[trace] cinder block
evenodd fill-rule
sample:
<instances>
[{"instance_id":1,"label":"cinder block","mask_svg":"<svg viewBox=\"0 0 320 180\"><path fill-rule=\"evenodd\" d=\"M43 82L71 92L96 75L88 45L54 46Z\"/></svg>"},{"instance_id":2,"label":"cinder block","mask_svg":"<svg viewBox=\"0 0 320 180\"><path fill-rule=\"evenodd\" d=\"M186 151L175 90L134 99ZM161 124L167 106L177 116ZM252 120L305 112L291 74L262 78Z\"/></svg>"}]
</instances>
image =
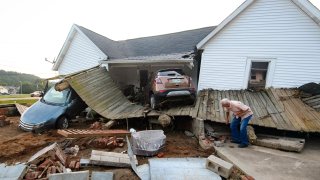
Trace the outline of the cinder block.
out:
<instances>
[{"instance_id":1,"label":"cinder block","mask_svg":"<svg viewBox=\"0 0 320 180\"><path fill-rule=\"evenodd\" d=\"M230 175L232 171L233 166L232 164L221 159L213 155L212 155L208 157L206 163L206 168L216 173L225 178L228 178Z\"/></svg>"}]
</instances>

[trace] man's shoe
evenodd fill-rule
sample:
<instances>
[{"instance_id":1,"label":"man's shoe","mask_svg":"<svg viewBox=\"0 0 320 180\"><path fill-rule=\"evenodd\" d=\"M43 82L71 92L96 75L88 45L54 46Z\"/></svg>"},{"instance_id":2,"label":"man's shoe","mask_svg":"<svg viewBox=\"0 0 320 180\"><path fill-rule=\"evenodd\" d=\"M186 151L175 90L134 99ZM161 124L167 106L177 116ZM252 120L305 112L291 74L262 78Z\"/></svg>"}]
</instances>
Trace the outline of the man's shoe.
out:
<instances>
[{"instance_id":1,"label":"man's shoe","mask_svg":"<svg viewBox=\"0 0 320 180\"><path fill-rule=\"evenodd\" d=\"M238 141L232 140L229 142L239 144L242 142Z\"/></svg>"},{"instance_id":2,"label":"man's shoe","mask_svg":"<svg viewBox=\"0 0 320 180\"><path fill-rule=\"evenodd\" d=\"M249 146L246 144L239 144L238 147L240 148L244 148Z\"/></svg>"}]
</instances>

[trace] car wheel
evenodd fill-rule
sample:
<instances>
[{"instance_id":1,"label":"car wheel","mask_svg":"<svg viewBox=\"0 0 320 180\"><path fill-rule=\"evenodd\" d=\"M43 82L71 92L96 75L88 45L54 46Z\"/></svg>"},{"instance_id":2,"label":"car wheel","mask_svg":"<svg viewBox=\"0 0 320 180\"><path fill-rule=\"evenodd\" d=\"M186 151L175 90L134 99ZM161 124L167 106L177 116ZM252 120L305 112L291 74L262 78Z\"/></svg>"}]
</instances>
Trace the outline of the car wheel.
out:
<instances>
[{"instance_id":1,"label":"car wheel","mask_svg":"<svg viewBox=\"0 0 320 180\"><path fill-rule=\"evenodd\" d=\"M156 99L154 94L152 94L150 98L150 105L152 109L156 109L157 108L157 104Z\"/></svg>"},{"instance_id":2,"label":"car wheel","mask_svg":"<svg viewBox=\"0 0 320 180\"><path fill-rule=\"evenodd\" d=\"M33 93L32 95L31 93L31 97L34 97Z\"/></svg>"},{"instance_id":3,"label":"car wheel","mask_svg":"<svg viewBox=\"0 0 320 180\"><path fill-rule=\"evenodd\" d=\"M68 119L64 116L63 116L59 118L56 123L56 128L59 129L67 129L69 127L69 123Z\"/></svg>"}]
</instances>

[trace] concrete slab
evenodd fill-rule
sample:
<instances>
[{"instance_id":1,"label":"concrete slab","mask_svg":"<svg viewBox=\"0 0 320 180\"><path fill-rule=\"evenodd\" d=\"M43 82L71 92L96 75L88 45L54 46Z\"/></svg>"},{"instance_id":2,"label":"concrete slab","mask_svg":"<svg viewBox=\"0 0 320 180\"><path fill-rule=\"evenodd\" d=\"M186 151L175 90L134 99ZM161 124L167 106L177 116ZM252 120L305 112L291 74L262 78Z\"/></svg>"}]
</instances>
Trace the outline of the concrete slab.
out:
<instances>
[{"instance_id":1,"label":"concrete slab","mask_svg":"<svg viewBox=\"0 0 320 180\"><path fill-rule=\"evenodd\" d=\"M7 166L4 164L0 164L0 179L3 180L9 180L22 179L26 171L27 165L23 164L19 164L11 166Z\"/></svg>"},{"instance_id":2,"label":"concrete slab","mask_svg":"<svg viewBox=\"0 0 320 180\"><path fill-rule=\"evenodd\" d=\"M54 174L50 174L48 178L50 179L48 180L89 180L89 171L79 171L77 172L64 173Z\"/></svg>"},{"instance_id":3,"label":"concrete slab","mask_svg":"<svg viewBox=\"0 0 320 180\"><path fill-rule=\"evenodd\" d=\"M221 177L215 173L207 169L206 168L206 158L164 158L158 159L160 158L155 158L153 159L149 159L150 172L151 180L169 180L173 179L178 180L186 180L184 179L193 180L203 179L210 180L221 180Z\"/></svg>"},{"instance_id":4,"label":"concrete slab","mask_svg":"<svg viewBox=\"0 0 320 180\"><path fill-rule=\"evenodd\" d=\"M272 149L256 146L250 146L247 148L237 148L236 144L227 143L224 147L216 147L217 152L219 156L223 159L232 163L248 175L260 180L267 180L272 179L283 180L287 179L294 180L298 180L302 179L307 180L319 179L320 175L320 166L319 159L320 151L320 146L317 146L317 148L311 146L313 149L306 149L306 146L302 153L286 152L278 150Z\"/></svg>"},{"instance_id":5,"label":"concrete slab","mask_svg":"<svg viewBox=\"0 0 320 180\"><path fill-rule=\"evenodd\" d=\"M138 175L141 180L149 180L151 179L150 174L150 168L148 164L144 164L142 165L141 165L136 168L137 172Z\"/></svg>"},{"instance_id":6,"label":"concrete slab","mask_svg":"<svg viewBox=\"0 0 320 180\"><path fill-rule=\"evenodd\" d=\"M113 180L113 172L97 172L93 171L91 175L91 180Z\"/></svg>"}]
</instances>

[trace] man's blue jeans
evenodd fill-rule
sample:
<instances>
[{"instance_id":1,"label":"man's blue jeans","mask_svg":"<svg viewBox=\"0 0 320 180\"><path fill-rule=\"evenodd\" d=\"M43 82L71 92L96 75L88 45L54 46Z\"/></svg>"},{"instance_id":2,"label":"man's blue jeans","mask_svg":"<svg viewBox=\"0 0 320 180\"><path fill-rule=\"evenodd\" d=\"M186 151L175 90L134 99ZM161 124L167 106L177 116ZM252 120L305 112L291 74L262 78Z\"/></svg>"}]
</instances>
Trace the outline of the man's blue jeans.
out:
<instances>
[{"instance_id":1,"label":"man's blue jeans","mask_svg":"<svg viewBox=\"0 0 320 180\"><path fill-rule=\"evenodd\" d=\"M247 126L249 122L252 118L252 115L251 115L246 118L244 118L241 122L241 118L236 118L235 115L230 125L231 131L231 136L233 141L240 142L242 144L249 145L249 143L247 133ZM240 125L240 134L239 131L239 123Z\"/></svg>"}]
</instances>

